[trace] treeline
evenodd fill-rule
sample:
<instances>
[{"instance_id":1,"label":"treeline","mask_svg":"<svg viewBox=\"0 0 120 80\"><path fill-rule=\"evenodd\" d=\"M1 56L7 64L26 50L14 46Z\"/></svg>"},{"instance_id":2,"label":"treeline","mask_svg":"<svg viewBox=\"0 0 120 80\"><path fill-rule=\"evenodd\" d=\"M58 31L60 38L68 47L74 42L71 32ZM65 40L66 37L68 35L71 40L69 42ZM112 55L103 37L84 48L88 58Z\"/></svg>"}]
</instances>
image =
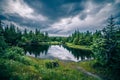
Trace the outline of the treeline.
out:
<instances>
[{"instance_id":1,"label":"treeline","mask_svg":"<svg viewBox=\"0 0 120 80\"><path fill-rule=\"evenodd\" d=\"M38 42L47 42L49 40L48 33L47 32L43 33L39 31L41 30L36 29L35 32L31 31L27 31L27 30L26 28L23 32L17 28L14 24L10 24L10 26L7 26L3 28L2 23L0 20L0 35L2 39L0 39L1 40L5 41L8 45L13 46L14 44L14 46L23 44L27 44L25 43L29 44L32 43L30 44L34 43L32 44L38 44Z\"/></svg>"},{"instance_id":2,"label":"treeline","mask_svg":"<svg viewBox=\"0 0 120 80\"><path fill-rule=\"evenodd\" d=\"M39 31L41 30L36 29L35 32L29 31L29 32L25 29L21 38L21 42L23 43L34 44L36 45L40 43L41 42L48 42L49 40L48 33L47 32L43 33Z\"/></svg>"},{"instance_id":3,"label":"treeline","mask_svg":"<svg viewBox=\"0 0 120 80\"><path fill-rule=\"evenodd\" d=\"M2 24L6 24L4 23L0 20L0 35L2 38L2 39L0 38L2 41L6 42L8 46L14 46L29 45L33 45L31 44L36 45L38 45L43 43L47 44L47 42L60 42L58 43L66 42L67 37L50 36L49 37L48 32L42 32L38 29L32 30L30 31L26 29L23 30L25 31L21 31L18 27L11 23L11 25L10 23L8 27L8 25L3 27Z\"/></svg>"},{"instance_id":4,"label":"treeline","mask_svg":"<svg viewBox=\"0 0 120 80\"><path fill-rule=\"evenodd\" d=\"M86 46L92 45L93 41L102 36L101 31L97 31L97 29L95 33L93 33L88 31L83 33L79 32L80 31L75 31L72 35L67 38L67 42L74 43L72 44L79 45L88 45Z\"/></svg>"}]
</instances>

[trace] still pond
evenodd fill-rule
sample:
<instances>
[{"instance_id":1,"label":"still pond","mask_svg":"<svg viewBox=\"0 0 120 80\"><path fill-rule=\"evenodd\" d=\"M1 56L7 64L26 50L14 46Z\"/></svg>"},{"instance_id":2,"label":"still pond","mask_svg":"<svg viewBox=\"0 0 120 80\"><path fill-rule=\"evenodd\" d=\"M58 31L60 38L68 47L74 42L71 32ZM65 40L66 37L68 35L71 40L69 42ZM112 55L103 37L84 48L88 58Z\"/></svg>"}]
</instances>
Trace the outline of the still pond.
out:
<instances>
[{"instance_id":1,"label":"still pond","mask_svg":"<svg viewBox=\"0 0 120 80\"><path fill-rule=\"evenodd\" d=\"M61 45L43 45L39 46L24 46L25 51L26 55L31 56L38 58L45 59L57 59L67 61L72 61L77 62L87 60L93 59L93 55L91 51L82 50L78 49L69 48L69 47Z\"/></svg>"}]
</instances>

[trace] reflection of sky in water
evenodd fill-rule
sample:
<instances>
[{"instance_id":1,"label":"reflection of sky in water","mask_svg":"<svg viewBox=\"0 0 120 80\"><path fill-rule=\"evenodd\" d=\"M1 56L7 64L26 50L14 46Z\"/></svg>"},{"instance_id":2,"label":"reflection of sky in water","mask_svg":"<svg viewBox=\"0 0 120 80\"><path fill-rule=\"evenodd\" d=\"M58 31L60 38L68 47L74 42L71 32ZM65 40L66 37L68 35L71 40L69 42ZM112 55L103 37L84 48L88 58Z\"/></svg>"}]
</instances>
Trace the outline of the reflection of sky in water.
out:
<instances>
[{"instance_id":1,"label":"reflection of sky in water","mask_svg":"<svg viewBox=\"0 0 120 80\"><path fill-rule=\"evenodd\" d=\"M56 58L61 60L74 61L76 62L81 61L81 57L79 57L78 61L77 58L74 57L74 55L72 55L72 53L66 49L64 48L63 47L63 46L56 45L52 45L49 49L46 55L45 53L40 53L39 57L38 55L37 58L41 58L54 59ZM27 51L27 55L35 57L35 55L33 54L30 55ZM85 57L85 61L87 58L88 57Z\"/></svg>"}]
</instances>

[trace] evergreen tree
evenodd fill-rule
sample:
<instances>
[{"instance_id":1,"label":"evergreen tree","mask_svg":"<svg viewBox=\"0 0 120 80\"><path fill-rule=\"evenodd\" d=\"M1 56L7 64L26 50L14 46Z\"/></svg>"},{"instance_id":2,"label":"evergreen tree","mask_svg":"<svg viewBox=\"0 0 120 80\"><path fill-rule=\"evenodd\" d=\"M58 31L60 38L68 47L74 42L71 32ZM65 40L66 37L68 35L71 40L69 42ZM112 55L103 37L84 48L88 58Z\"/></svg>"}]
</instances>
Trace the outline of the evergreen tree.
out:
<instances>
[{"instance_id":1,"label":"evergreen tree","mask_svg":"<svg viewBox=\"0 0 120 80\"><path fill-rule=\"evenodd\" d=\"M3 36L0 36L0 54L3 53L7 46L6 42L5 41Z\"/></svg>"},{"instance_id":2,"label":"evergreen tree","mask_svg":"<svg viewBox=\"0 0 120 80\"><path fill-rule=\"evenodd\" d=\"M102 38L98 38L95 42L94 40L93 47L93 51L95 54L98 61L99 62L104 65L104 64L108 64L110 61L111 63L111 61L113 58L114 52L117 45L116 33L116 29L115 22L114 18L112 16L108 19L108 23L107 28L106 26L103 30L103 37Z\"/></svg>"},{"instance_id":3,"label":"evergreen tree","mask_svg":"<svg viewBox=\"0 0 120 80\"><path fill-rule=\"evenodd\" d=\"M3 34L3 32L2 21L0 19L0 36L4 35Z\"/></svg>"},{"instance_id":4,"label":"evergreen tree","mask_svg":"<svg viewBox=\"0 0 120 80\"><path fill-rule=\"evenodd\" d=\"M0 54L4 52L5 48L7 47L7 45L4 38L3 33L2 21L0 19Z\"/></svg>"}]
</instances>

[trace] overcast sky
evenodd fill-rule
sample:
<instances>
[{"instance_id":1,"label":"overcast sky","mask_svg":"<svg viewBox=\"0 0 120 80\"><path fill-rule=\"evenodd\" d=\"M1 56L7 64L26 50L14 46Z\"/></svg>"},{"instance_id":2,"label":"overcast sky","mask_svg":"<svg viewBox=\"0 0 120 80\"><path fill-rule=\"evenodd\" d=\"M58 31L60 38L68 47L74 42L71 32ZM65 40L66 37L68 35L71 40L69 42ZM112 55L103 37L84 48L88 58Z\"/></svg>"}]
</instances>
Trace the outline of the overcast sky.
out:
<instances>
[{"instance_id":1,"label":"overcast sky","mask_svg":"<svg viewBox=\"0 0 120 80\"><path fill-rule=\"evenodd\" d=\"M81 30L79 31L83 32L87 30L94 31L97 29L98 30L104 28L101 26L105 25L106 19L112 15L115 17L120 21L120 0L0 0L0 19L5 21L7 23L11 22L15 24L22 30L25 28L26 28L30 30L34 30L36 28L40 29L42 31L46 31L51 35L69 35L76 30Z\"/></svg>"}]
</instances>

